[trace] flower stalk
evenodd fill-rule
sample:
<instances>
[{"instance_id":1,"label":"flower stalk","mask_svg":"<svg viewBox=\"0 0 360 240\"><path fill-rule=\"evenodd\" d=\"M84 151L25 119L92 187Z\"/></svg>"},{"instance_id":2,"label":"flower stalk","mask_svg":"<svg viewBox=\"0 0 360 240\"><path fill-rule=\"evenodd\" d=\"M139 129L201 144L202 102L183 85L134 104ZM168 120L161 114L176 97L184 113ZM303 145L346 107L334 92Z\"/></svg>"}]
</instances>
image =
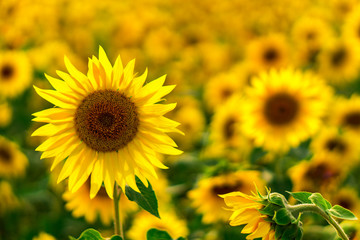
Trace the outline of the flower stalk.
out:
<instances>
[{"instance_id":1,"label":"flower stalk","mask_svg":"<svg viewBox=\"0 0 360 240\"><path fill-rule=\"evenodd\" d=\"M116 182L115 182L113 195L114 207L114 231L115 235L119 235L124 239L123 227L122 226L120 212L120 205L119 205L122 192L122 189L118 186Z\"/></svg>"},{"instance_id":2,"label":"flower stalk","mask_svg":"<svg viewBox=\"0 0 360 240\"><path fill-rule=\"evenodd\" d=\"M344 240L349 240L349 239L345 232L340 225L333 217L328 214L322 209L316 205L314 204L304 204L292 205L286 204L286 209L290 211L293 215L298 215L299 213L306 212L313 212L319 215L325 219L329 224L333 226L339 236L340 237Z\"/></svg>"}]
</instances>

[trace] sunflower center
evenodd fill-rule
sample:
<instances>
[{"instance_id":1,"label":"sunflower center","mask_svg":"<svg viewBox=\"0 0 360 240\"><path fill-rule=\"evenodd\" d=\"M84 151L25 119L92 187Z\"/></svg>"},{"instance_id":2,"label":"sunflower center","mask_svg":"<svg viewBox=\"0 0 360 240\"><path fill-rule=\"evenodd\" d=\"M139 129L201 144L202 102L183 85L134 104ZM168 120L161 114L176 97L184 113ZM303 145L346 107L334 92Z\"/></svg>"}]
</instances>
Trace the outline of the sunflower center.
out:
<instances>
[{"instance_id":1,"label":"sunflower center","mask_svg":"<svg viewBox=\"0 0 360 240\"><path fill-rule=\"evenodd\" d=\"M9 149L1 148L0 146L0 161L4 162L5 163L10 163L11 161L11 157L12 159L11 153L7 150Z\"/></svg>"},{"instance_id":2,"label":"sunflower center","mask_svg":"<svg viewBox=\"0 0 360 240\"><path fill-rule=\"evenodd\" d=\"M331 62L333 66L339 66L343 64L346 59L347 55L347 53L345 49L343 48L339 48L341 49L336 50L331 57Z\"/></svg>"},{"instance_id":3,"label":"sunflower center","mask_svg":"<svg viewBox=\"0 0 360 240\"><path fill-rule=\"evenodd\" d=\"M347 209L353 209L354 205L352 201L348 199L342 198L338 201L338 203L339 205Z\"/></svg>"},{"instance_id":4,"label":"sunflower center","mask_svg":"<svg viewBox=\"0 0 360 240\"><path fill-rule=\"evenodd\" d=\"M231 118L229 118L225 123L223 129L223 131L225 139L231 139L234 135L235 127L235 123L236 123L235 119Z\"/></svg>"},{"instance_id":5,"label":"sunflower center","mask_svg":"<svg viewBox=\"0 0 360 240\"><path fill-rule=\"evenodd\" d=\"M316 36L315 32L308 32L306 35L306 39L309 41L313 40L313 38L314 40Z\"/></svg>"},{"instance_id":6,"label":"sunflower center","mask_svg":"<svg viewBox=\"0 0 360 240\"><path fill-rule=\"evenodd\" d=\"M272 48L267 49L264 53L264 58L267 62L271 62L275 61L278 57L278 51L277 53L276 49Z\"/></svg>"},{"instance_id":7,"label":"sunflower center","mask_svg":"<svg viewBox=\"0 0 360 240\"><path fill-rule=\"evenodd\" d=\"M309 168L305 175L308 178L312 179L316 185L321 186L330 184L333 179L339 175L338 172L334 172L333 170L329 168L329 166L323 163L320 164L310 169Z\"/></svg>"},{"instance_id":8,"label":"sunflower center","mask_svg":"<svg viewBox=\"0 0 360 240\"><path fill-rule=\"evenodd\" d=\"M299 105L297 101L291 96L285 93L280 93L270 97L265 104L264 113L266 118L271 124L278 125L285 125L291 123L297 115L299 110Z\"/></svg>"},{"instance_id":9,"label":"sunflower center","mask_svg":"<svg viewBox=\"0 0 360 240\"><path fill-rule=\"evenodd\" d=\"M11 79L12 75L13 77L14 71L14 70L12 66L7 64L3 66L2 65L1 72L1 79L6 81L7 80Z\"/></svg>"},{"instance_id":10,"label":"sunflower center","mask_svg":"<svg viewBox=\"0 0 360 240\"><path fill-rule=\"evenodd\" d=\"M354 113L350 113L346 115L343 121L345 126L353 127L355 128L360 127L360 112L352 112Z\"/></svg>"},{"instance_id":11,"label":"sunflower center","mask_svg":"<svg viewBox=\"0 0 360 240\"><path fill-rule=\"evenodd\" d=\"M243 184L240 182L238 182L234 184L226 184L215 186L212 189L212 191L216 196L220 194L224 194L236 191L239 191Z\"/></svg>"},{"instance_id":12,"label":"sunflower center","mask_svg":"<svg viewBox=\"0 0 360 240\"><path fill-rule=\"evenodd\" d=\"M116 151L126 146L136 135L138 129L139 121L135 104L127 97L117 91L107 90L98 90L88 95L79 106L75 114L75 125L76 131L79 137L86 145L94 150L102 152Z\"/></svg>"},{"instance_id":13,"label":"sunflower center","mask_svg":"<svg viewBox=\"0 0 360 240\"><path fill-rule=\"evenodd\" d=\"M330 140L326 142L325 147L326 145L326 149L328 149L330 151L335 151L339 153L344 153L346 150L346 144L342 141L339 139L330 139Z\"/></svg>"},{"instance_id":14,"label":"sunflower center","mask_svg":"<svg viewBox=\"0 0 360 240\"><path fill-rule=\"evenodd\" d=\"M233 94L233 90L228 88L226 88L222 90L221 95L223 99L227 99Z\"/></svg>"}]
</instances>

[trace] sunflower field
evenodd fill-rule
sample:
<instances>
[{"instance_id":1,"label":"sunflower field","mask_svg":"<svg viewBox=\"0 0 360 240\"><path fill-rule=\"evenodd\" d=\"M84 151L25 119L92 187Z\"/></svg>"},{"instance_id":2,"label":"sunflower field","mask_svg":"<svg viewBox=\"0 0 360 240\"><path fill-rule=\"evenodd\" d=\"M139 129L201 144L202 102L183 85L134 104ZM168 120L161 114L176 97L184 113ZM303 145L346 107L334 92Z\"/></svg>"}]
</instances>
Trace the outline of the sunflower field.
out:
<instances>
[{"instance_id":1,"label":"sunflower field","mask_svg":"<svg viewBox=\"0 0 360 240\"><path fill-rule=\"evenodd\" d=\"M360 151L360 0L200 0L196 1L178 0L87 0L0 0L0 240L207 240L275 239L294 240L360 240Z\"/></svg>"}]
</instances>

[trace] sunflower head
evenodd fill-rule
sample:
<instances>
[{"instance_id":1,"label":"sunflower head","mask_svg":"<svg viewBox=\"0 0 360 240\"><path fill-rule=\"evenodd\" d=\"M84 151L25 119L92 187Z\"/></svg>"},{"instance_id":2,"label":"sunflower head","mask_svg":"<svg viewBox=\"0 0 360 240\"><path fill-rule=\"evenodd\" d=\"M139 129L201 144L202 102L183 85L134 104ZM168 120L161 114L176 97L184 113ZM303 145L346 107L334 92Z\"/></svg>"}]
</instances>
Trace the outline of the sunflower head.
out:
<instances>
[{"instance_id":1,"label":"sunflower head","mask_svg":"<svg viewBox=\"0 0 360 240\"><path fill-rule=\"evenodd\" d=\"M93 56L89 61L87 75L80 72L65 57L65 64L69 73L57 71L57 73L62 80L45 75L55 90L45 90L34 87L38 94L56 107L35 113L34 121L48 123L34 131L33 136L43 136L47 138L36 150L44 152L40 158L47 158L54 157L52 169L65 158L65 163L59 175L58 182L69 177L69 189L73 192L80 188L91 175L91 186L90 197L94 197L104 183L107 194L112 198L115 181L124 189L127 184L136 191L135 174L147 185L147 179L157 178L155 167L166 168L157 157L159 153L176 155L181 153L174 142L166 133L171 132L180 132L176 127L180 124L163 116L174 108L176 104L160 104L164 96L172 91L175 86L163 86L166 77L161 77L145 85L147 69L143 75L137 76L134 72L135 60L130 61L124 69L120 56L116 60L113 67L104 50L100 46L99 59Z\"/></svg>"}]
</instances>

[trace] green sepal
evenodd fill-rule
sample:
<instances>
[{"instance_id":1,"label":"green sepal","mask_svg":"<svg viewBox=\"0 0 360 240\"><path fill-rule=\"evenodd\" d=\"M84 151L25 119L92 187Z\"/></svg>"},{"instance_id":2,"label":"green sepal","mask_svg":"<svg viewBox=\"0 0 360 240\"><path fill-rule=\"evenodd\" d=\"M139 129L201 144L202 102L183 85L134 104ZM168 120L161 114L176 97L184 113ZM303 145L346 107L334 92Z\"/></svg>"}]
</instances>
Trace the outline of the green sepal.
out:
<instances>
[{"instance_id":1,"label":"green sepal","mask_svg":"<svg viewBox=\"0 0 360 240\"><path fill-rule=\"evenodd\" d=\"M269 202L270 202L279 206L284 207L285 207L283 200L283 196L281 194L275 193L271 193L273 194L268 195L268 198Z\"/></svg>"},{"instance_id":2,"label":"green sepal","mask_svg":"<svg viewBox=\"0 0 360 240\"><path fill-rule=\"evenodd\" d=\"M123 240L122 237L121 237L118 235L114 235L109 239L112 240Z\"/></svg>"},{"instance_id":3,"label":"green sepal","mask_svg":"<svg viewBox=\"0 0 360 240\"><path fill-rule=\"evenodd\" d=\"M275 239L281 239L283 233L285 229L284 226L278 225L276 225L275 230Z\"/></svg>"},{"instance_id":4,"label":"green sepal","mask_svg":"<svg viewBox=\"0 0 360 240\"><path fill-rule=\"evenodd\" d=\"M286 227L281 237L281 240L294 240L297 236L299 229L298 225L292 224L287 226Z\"/></svg>"},{"instance_id":5,"label":"green sepal","mask_svg":"<svg viewBox=\"0 0 360 240\"><path fill-rule=\"evenodd\" d=\"M358 218L349 210L338 205L336 205L327 211L330 215L331 215L335 217L340 219L351 220L358 220Z\"/></svg>"},{"instance_id":6,"label":"green sepal","mask_svg":"<svg viewBox=\"0 0 360 240\"><path fill-rule=\"evenodd\" d=\"M279 206L274 204L268 203L265 207L258 211L262 214L266 215L271 216L271 217L275 215L275 211L278 211L280 207Z\"/></svg>"},{"instance_id":7,"label":"green sepal","mask_svg":"<svg viewBox=\"0 0 360 240\"><path fill-rule=\"evenodd\" d=\"M80 236L77 240L104 240L100 233L97 230L90 228L82 232ZM75 239L76 238L71 239L70 237L71 240Z\"/></svg>"},{"instance_id":8,"label":"green sepal","mask_svg":"<svg viewBox=\"0 0 360 240\"><path fill-rule=\"evenodd\" d=\"M127 186L125 188L125 193L128 198L130 201L134 201L141 207L153 215L159 218L160 218L160 216L158 210L158 204L156 196L149 181L148 182L148 187L146 187L140 179L136 176L135 175L136 180L136 184L140 192L140 193L132 189L131 187Z\"/></svg>"},{"instance_id":9,"label":"green sepal","mask_svg":"<svg viewBox=\"0 0 360 240\"><path fill-rule=\"evenodd\" d=\"M308 198L313 194L309 192L286 192L288 193L295 199L301 203L310 204L312 203L310 199Z\"/></svg>"},{"instance_id":10,"label":"green sepal","mask_svg":"<svg viewBox=\"0 0 360 240\"><path fill-rule=\"evenodd\" d=\"M309 198L310 201L314 204L320 208L325 211L331 208L331 204L324 198L323 197L320 193L313 193Z\"/></svg>"},{"instance_id":11,"label":"green sepal","mask_svg":"<svg viewBox=\"0 0 360 240\"><path fill-rule=\"evenodd\" d=\"M276 211L274 216L273 219L274 220L276 224L281 225L286 225L290 223L292 219L290 213L284 208L282 208L277 211Z\"/></svg>"},{"instance_id":12,"label":"green sepal","mask_svg":"<svg viewBox=\"0 0 360 240\"><path fill-rule=\"evenodd\" d=\"M301 240L303 236L303 230L300 226L297 231L296 237L295 240Z\"/></svg>"}]
</instances>

